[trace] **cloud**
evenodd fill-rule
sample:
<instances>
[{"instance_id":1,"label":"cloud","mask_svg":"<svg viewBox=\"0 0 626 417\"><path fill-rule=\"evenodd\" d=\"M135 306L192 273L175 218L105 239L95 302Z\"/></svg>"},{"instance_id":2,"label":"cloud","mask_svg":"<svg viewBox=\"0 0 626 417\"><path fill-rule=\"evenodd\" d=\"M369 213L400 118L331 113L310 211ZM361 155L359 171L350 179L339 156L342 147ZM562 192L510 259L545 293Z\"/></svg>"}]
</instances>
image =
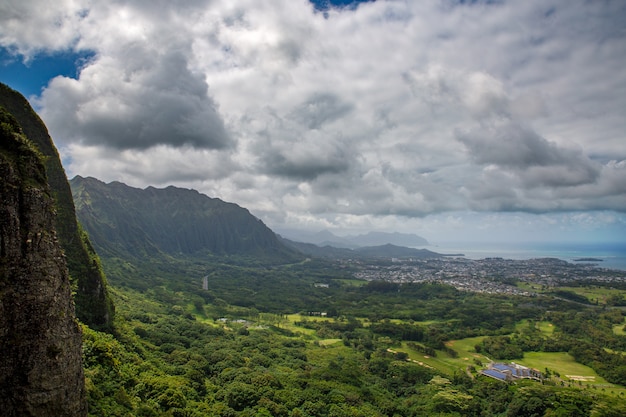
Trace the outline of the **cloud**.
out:
<instances>
[{"instance_id":1,"label":"cloud","mask_svg":"<svg viewBox=\"0 0 626 417\"><path fill-rule=\"evenodd\" d=\"M7 0L0 3L0 20L2 28L0 32L0 45L11 47L28 59L32 55L44 50L62 50L70 48L80 40L80 27L89 11L89 6L80 0L60 0L51 7L45 7L45 3L35 0L18 1L14 0Z\"/></svg>"},{"instance_id":2,"label":"cloud","mask_svg":"<svg viewBox=\"0 0 626 417\"><path fill-rule=\"evenodd\" d=\"M277 222L362 227L378 224L399 226L401 218L418 226L422 217L467 210L541 213L598 210L626 210L626 123L622 109L626 107L626 34L623 30L626 4L619 1L596 2L562 0L513 2L386 1L366 2L353 9L330 9L321 14L306 0L149 2L137 0L102 2L62 1L53 3L33 0L0 5L0 43L27 56L62 50L93 51L93 58L85 63L76 79L55 77L35 102L68 164L69 173L123 180L132 184L173 183L241 204Z\"/></svg>"},{"instance_id":3,"label":"cloud","mask_svg":"<svg viewBox=\"0 0 626 417\"><path fill-rule=\"evenodd\" d=\"M130 149L121 151L117 149L100 147L95 145L87 146L80 144L69 144L64 153L72 157L64 160L64 165L70 173L81 173L98 178L104 181L120 181L137 187L156 186L164 186L183 183L196 185L208 182L227 179L238 170L238 164L222 152L211 150L200 150L189 147L173 149L169 146L161 145L143 150Z\"/></svg>"},{"instance_id":4,"label":"cloud","mask_svg":"<svg viewBox=\"0 0 626 417\"><path fill-rule=\"evenodd\" d=\"M594 183L600 174L600 165L585 157L579 149L568 149L562 148L541 137L535 132L518 124L508 122L497 126L482 126L471 131L458 133L457 137L468 149L471 157L476 163L486 165L492 164L505 171L511 172L520 177L524 185L531 187L538 186L549 186L554 187L571 186Z\"/></svg>"},{"instance_id":5,"label":"cloud","mask_svg":"<svg viewBox=\"0 0 626 417\"><path fill-rule=\"evenodd\" d=\"M320 146L307 144L302 146L295 145L295 149L290 150L286 152L280 152L268 153L263 160L264 171L269 174L303 180L312 180L324 174L339 174L345 171L349 168L349 161L345 152L341 147L330 144Z\"/></svg>"},{"instance_id":6,"label":"cloud","mask_svg":"<svg viewBox=\"0 0 626 417\"><path fill-rule=\"evenodd\" d=\"M78 142L87 145L98 145L120 149L145 149L158 145L168 145L174 147L188 146L210 149L224 149L234 145L225 127L215 102L208 94L208 86L202 74L194 74L189 70L186 57L181 50L156 50L148 45L131 45L110 56L98 56L83 68L78 79L60 77L54 78L36 103L42 110L42 116L61 143Z\"/></svg>"},{"instance_id":7,"label":"cloud","mask_svg":"<svg viewBox=\"0 0 626 417\"><path fill-rule=\"evenodd\" d=\"M346 102L342 102L341 98L335 94L328 92L318 92L307 98L306 101L297 106L289 116L294 120L304 125L309 129L318 129L324 124L329 123L342 118L353 110L354 106Z\"/></svg>"}]
</instances>

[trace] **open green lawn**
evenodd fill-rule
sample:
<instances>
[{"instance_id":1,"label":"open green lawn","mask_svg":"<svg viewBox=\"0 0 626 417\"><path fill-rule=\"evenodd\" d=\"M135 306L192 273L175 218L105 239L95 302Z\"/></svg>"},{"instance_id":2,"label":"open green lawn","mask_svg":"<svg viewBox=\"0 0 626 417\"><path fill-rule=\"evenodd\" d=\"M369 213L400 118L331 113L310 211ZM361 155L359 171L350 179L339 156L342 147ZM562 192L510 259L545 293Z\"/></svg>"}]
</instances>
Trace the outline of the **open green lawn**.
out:
<instances>
[{"instance_id":1,"label":"open green lawn","mask_svg":"<svg viewBox=\"0 0 626 417\"><path fill-rule=\"evenodd\" d=\"M460 359L467 360L464 358L476 358L480 360L486 360L486 356L476 353L475 348L476 345L481 343L485 336L480 336L476 337L462 339L448 342L448 346L458 352Z\"/></svg>"},{"instance_id":2,"label":"open green lawn","mask_svg":"<svg viewBox=\"0 0 626 417\"><path fill-rule=\"evenodd\" d=\"M469 366L480 367L474 362L477 360L484 364L488 363L489 359L485 356L475 352L474 346L480 343L484 337L480 336L453 341L448 342L447 345L458 353L458 357L453 357L444 351L437 351L437 356L433 357L414 350L409 347L404 341L401 346L395 350L408 353L411 360L418 363L432 367L446 374L452 374L459 370L464 370Z\"/></svg>"},{"instance_id":3,"label":"open green lawn","mask_svg":"<svg viewBox=\"0 0 626 417\"><path fill-rule=\"evenodd\" d=\"M537 324L539 329L544 335L549 336L553 334L554 332L554 328L553 324L547 321L542 321Z\"/></svg>"},{"instance_id":4,"label":"open green lawn","mask_svg":"<svg viewBox=\"0 0 626 417\"><path fill-rule=\"evenodd\" d=\"M625 332L626 326L626 318L623 323L619 324L613 326L613 333L617 335L626 335L626 330Z\"/></svg>"},{"instance_id":5,"label":"open green lawn","mask_svg":"<svg viewBox=\"0 0 626 417\"><path fill-rule=\"evenodd\" d=\"M330 321L334 320L334 318L325 316L314 316L302 315L297 313L295 314L290 314L286 316L287 320L292 323L303 321Z\"/></svg>"},{"instance_id":6,"label":"open green lawn","mask_svg":"<svg viewBox=\"0 0 626 417\"><path fill-rule=\"evenodd\" d=\"M410 348L403 342L401 347L389 350L393 352L406 352L409 356L409 360L420 365L436 369L441 372L450 375L460 369L458 365L449 361L449 356L441 352L437 352L437 357L432 357L415 351Z\"/></svg>"},{"instance_id":7,"label":"open green lawn","mask_svg":"<svg viewBox=\"0 0 626 417\"><path fill-rule=\"evenodd\" d=\"M546 368L560 376L555 382L597 389L602 389L607 392L616 395L626 395L626 388L609 383L591 368L576 362L567 352L526 352L523 359L515 360L516 363L545 372ZM428 356L409 347L409 343L403 341L400 346L390 349L390 353L403 352L408 354L409 360L420 365L433 368L447 375L451 375L459 371L465 371L470 365L480 371L480 364L486 365L490 362L490 358L475 351L475 346L481 343L485 336L480 336L446 342L446 346L457 352L458 356L453 358L448 352L438 350L436 356ZM312 345L309 352L315 356L332 356L343 353L345 349L340 339L318 339L314 349ZM294 323L302 320L315 321L330 321L334 318L314 316L302 316L298 314L288 315L282 326L298 333L316 338L313 330L296 326ZM548 321L535 322L536 327L547 337L554 332L554 326ZM618 334L624 334L624 324L615 325L614 331ZM517 325L518 330L530 325L528 320L522 320ZM426 325L434 323L430 322L415 322L412 324Z\"/></svg>"},{"instance_id":8,"label":"open green lawn","mask_svg":"<svg viewBox=\"0 0 626 417\"><path fill-rule=\"evenodd\" d=\"M552 371L558 372L561 376L563 380L578 380L583 378L570 378L569 376L583 377L592 380L605 383L604 379L599 376L590 368L584 365L575 362L571 355L565 352L526 352L523 359L518 359L515 362L528 367L540 370L542 373L547 368Z\"/></svg>"},{"instance_id":9,"label":"open green lawn","mask_svg":"<svg viewBox=\"0 0 626 417\"><path fill-rule=\"evenodd\" d=\"M614 395L626 396L626 388L609 383L592 369L577 362L566 352L526 352L523 359L519 359L514 362L527 367L540 370L544 374L547 367L552 373L558 373L561 378L556 378L554 382L567 384L601 390ZM473 366L477 369L481 368L475 363L475 359L486 365L490 361L487 357L475 352L474 346L479 343L483 337L475 337L449 342L449 346L460 354L456 359L442 351L437 351L437 357L431 357L411 349L404 343L399 347L391 351L399 351L408 353L410 360L423 366L432 367L443 373L450 375L460 370L464 371L468 366Z\"/></svg>"},{"instance_id":10,"label":"open green lawn","mask_svg":"<svg viewBox=\"0 0 626 417\"><path fill-rule=\"evenodd\" d=\"M617 289L608 288L597 286L588 286L584 287L558 287L559 290L571 292L586 297L590 304L606 305L607 299L612 296L626 296L626 291ZM517 287L524 290L539 293L545 293L553 290L555 288L547 288L538 284L523 282L518 282Z\"/></svg>"},{"instance_id":11,"label":"open green lawn","mask_svg":"<svg viewBox=\"0 0 626 417\"><path fill-rule=\"evenodd\" d=\"M568 291L570 291L583 296L587 298L592 304L596 304L602 305L606 304L607 298L611 296L622 296L626 295L626 291L615 289L600 287L591 286L587 287L564 287L558 288Z\"/></svg>"},{"instance_id":12,"label":"open green lawn","mask_svg":"<svg viewBox=\"0 0 626 417\"><path fill-rule=\"evenodd\" d=\"M334 280L334 282L338 282L344 285L349 286L360 287L365 285L369 282L368 281L359 279L336 279L338 280Z\"/></svg>"},{"instance_id":13,"label":"open green lawn","mask_svg":"<svg viewBox=\"0 0 626 417\"><path fill-rule=\"evenodd\" d=\"M526 352L523 359L516 360L515 362L521 365L540 370L543 373L547 367L552 373L556 372L560 375L560 379L566 383L571 383L575 385L589 386L598 389L604 389L618 394L622 391L626 396L626 388L609 383L605 379L601 377L591 368L576 362L569 353L563 352Z\"/></svg>"},{"instance_id":14,"label":"open green lawn","mask_svg":"<svg viewBox=\"0 0 626 417\"><path fill-rule=\"evenodd\" d=\"M326 347L331 346L336 344L340 344L342 343L342 339L323 339L318 341L319 346Z\"/></svg>"},{"instance_id":15,"label":"open green lawn","mask_svg":"<svg viewBox=\"0 0 626 417\"><path fill-rule=\"evenodd\" d=\"M554 328L553 324L547 321L540 321L535 323L535 327L540 330L543 335L548 336L552 335L554 332ZM516 326L516 330L520 331L524 328L527 328L529 325L529 320L521 320Z\"/></svg>"}]
</instances>

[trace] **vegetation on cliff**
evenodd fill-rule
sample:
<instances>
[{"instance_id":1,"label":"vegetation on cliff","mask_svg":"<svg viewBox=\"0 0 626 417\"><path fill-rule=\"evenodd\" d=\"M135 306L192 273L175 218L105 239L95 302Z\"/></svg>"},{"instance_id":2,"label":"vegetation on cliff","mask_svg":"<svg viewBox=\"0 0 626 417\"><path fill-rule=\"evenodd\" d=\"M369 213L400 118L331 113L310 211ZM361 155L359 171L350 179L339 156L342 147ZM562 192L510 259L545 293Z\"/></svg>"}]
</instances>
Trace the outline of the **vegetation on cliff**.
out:
<instances>
[{"instance_id":1,"label":"vegetation on cliff","mask_svg":"<svg viewBox=\"0 0 626 417\"><path fill-rule=\"evenodd\" d=\"M30 142L44 157L47 179L52 195L56 212L56 228L60 243L66 256L71 278L75 288L76 312L81 321L97 329L110 330L114 312L114 307L108 295L106 279L93 248L77 223L74 205L69 185L57 151L44 124L21 94L0 83L0 106L4 107L15 119Z\"/></svg>"},{"instance_id":2,"label":"vegetation on cliff","mask_svg":"<svg viewBox=\"0 0 626 417\"><path fill-rule=\"evenodd\" d=\"M3 416L11 417L30 416L57 416L78 417L87 415L84 379L81 356L81 333L76 320L67 265L56 236L53 200L48 184L42 155L36 147L23 133L17 120L0 107L0 235L0 408Z\"/></svg>"}]
</instances>

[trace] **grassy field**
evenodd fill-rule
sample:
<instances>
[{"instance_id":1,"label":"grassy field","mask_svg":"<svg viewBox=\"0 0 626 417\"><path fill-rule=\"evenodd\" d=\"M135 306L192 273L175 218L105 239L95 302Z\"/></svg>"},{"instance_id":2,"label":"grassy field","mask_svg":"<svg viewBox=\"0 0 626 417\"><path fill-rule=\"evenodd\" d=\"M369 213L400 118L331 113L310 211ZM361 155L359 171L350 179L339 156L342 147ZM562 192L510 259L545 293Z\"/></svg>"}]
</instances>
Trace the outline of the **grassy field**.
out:
<instances>
[{"instance_id":1,"label":"grassy field","mask_svg":"<svg viewBox=\"0 0 626 417\"><path fill-rule=\"evenodd\" d=\"M484 337L474 337L448 342L447 346L453 349L458 353L458 357L453 357L444 351L437 351L437 357L432 357L411 349L406 342L403 342L401 347L397 348L397 351L405 352L409 355L409 359L424 366L429 366L447 374L452 374L457 371L464 371L469 366L480 367L475 361L485 364L489 362L489 358L483 355L476 353L474 346L480 343Z\"/></svg>"},{"instance_id":2,"label":"grassy field","mask_svg":"<svg viewBox=\"0 0 626 417\"><path fill-rule=\"evenodd\" d=\"M546 336L551 336L554 332L554 328L553 324L547 321L541 321L539 322L535 322L535 328L541 331L542 334ZM525 328L529 327L529 320L521 320L516 326L516 330L520 331Z\"/></svg>"},{"instance_id":3,"label":"grassy field","mask_svg":"<svg viewBox=\"0 0 626 417\"><path fill-rule=\"evenodd\" d=\"M552 373L554 382L586 388L602 390L613 395L626 396L626 388L609 383L591 368L576 362L567 352L526 352L523 359L514 361L521 365L536 369L545 374L546 367ZM445 374L450 375L460 371L465 372L470 366L479 370L490 362L490 358L475 351L475 346L481 343L485 336L481 336L450 341L446 343L447 347L452 349L458 354L455 358L447 352L440 350L436 351L436 356L430 356L412 349L407 342L402 342L400 346L389 350L394 353L403 352L408 354L409 360L420 365L433 368ZM295 323L303 320L312 321L333 321L333 318L317 316L302 316L298 314L287 315L281 326L299 334L307 336L312 340L316 340L315 347L311 346L310 351L311 355L322 357L328 355L332 357L338 354L347 354L347 348L343 346L341 339L317 339L314 330L296 326ZM546 320L533 323L543 335L548 336L552 335L554 331L554 325ZM527 319L517 323L516 329L520 330L531 325ZM624 334L624 323L614 327L615 334ZM416 324L426 326L435 322L412 322ZM402 320L391 320L398 323Z\"/></svg>"},{"instance_id":4,"label":"grassy field","mask_svg":"<svg viewBox=\"0 0 626 417\"><path fill-rule=\"evenodd\" d=\"M523 359L519 359L513 362L545 373L546 368L550 370L555 382L585 388L602 390L613 395L626 396L626 388L609 383L591 368L576 362L567 352L526 352ZM491 362L489 358L475 352L474 346L479 343L483 337L475 337L449 342L448 346L454 349L460 355L455 358L442 351L437 351L437 356L433 357L417 352L404 343L398 348L391 351L399 351L408 353L410 360L423 366L431 367L443 373L450 375L459 371L465 371L468 366L473 366L478 370L482 368L475 361L479 361L485 365ZM561 377L555 377L555 373Z\"/></svg>"},{"instance_id":5,"label":"grassy field","mask_svg":"<svg viewBox=\"0 0 626 417\"><path fill-rule=\"evenodd\" d=\"M360 287L365 285L369 282L365 280L355 279L339 279L334 281L334 282L338 282L344 285L349 286Z\"/></svg>"},{"instance_id":6,"label":"grassy field","mask_svg":"<svg viewBox=\"0 0 626 417\"><path fill-rule=\"evenodd\" d=\"M543 374L547 368L552 373L558 373L560 376L560 380L567 384L605 390L617 395L626 395L626 388L616 385L610 383L600 376L591 368L576 362L574 360L569 353L561 352L526 352L523 359L516 360L515 362L521 365L540 370Z\"/></svg>"},{"instance_id":7,"label":"grassy field","mask_svg":"<svg viewBox=\"0 0 626 417\"><path fill-rule=\"evenodd\" d=\"M613 333L617 335L626 335L626 330L625 332L626 324L626 318L623 323L619 324L613 326Z\"/></svg>"},{"instance_id":8,"label":"grassy field","mask_svg":"<svg viewBox=\"0 0 626 417\"><path fill-rule=\"evenodd\" d=\"M297 313L295 314L290 314L286 316L287 321L291 322L292 323L303 321L311 321L309 322L318 321L331 321L335 320L334 318L325 316L314 316L302 315Z\"/></svg>"},{"instance_id":9,"label":"grassy field","mask_svg":"<svg viewBox=\"0 0 626 417\"><path fill-rule=\"evenodd\" d=\"M554 327L552 323L546 321L542 321L537 324L539 329L544 335L549 336L553 334L554 332Z\"/></svg>"},{"instance_id":10,"label":"grassy field","mask_svg":"<svg viewBox=\"0 0 626 417\"><path fill-rule=\"evenodd\" d=\"M601 383L607 383L590 368L574 361L569 353L561 352L526 352L523 359L516 360L516 363L545 372L546 368L553 372L558 372L563 380L568 381L575 381L587 379L591 382L592 380ZM572 378L569 376L575 376Z\"/></svg>"},{"instance_id":11,"label":"grassy field","mask_svg":"<svg viewBox=\"0 0 626 417\"><path fill-rule=\"evenodd\" d=\"M595 286L588 286L584 287L558 287L559 290L571 292L587 298L590 304L606 305L608 298L612 296L621 296L626 297L626 291L622 290ZM517 287L524 290L539 293L546 293L555 289L553 288L545 287L537 284L522 282L518 282Z\"/></svg>"},{"instance_id":12,"label":"grassy field","mask_svg":"<svg viewBox=\"0 0 626 417\"><path fill-rule=\"evenodd\" d=\"M568 291L570 291L585 297L593 304L605 305L608 297L615 296L622 296L626 295L626 291L601 287L588 286L590 287L566 287L558 288Z\"/></svg>"},{"instance_id":13,"label":"grassy field","mask_svg":"<svg viewBox=\"0 0 626 417\"><path fill-rule=\"evenodd\" d=\"M319 346L326 347L332 346L337 344L341 344L342 343L342 339L323 339L318 341Z\"/></svg>"}]
</instances>

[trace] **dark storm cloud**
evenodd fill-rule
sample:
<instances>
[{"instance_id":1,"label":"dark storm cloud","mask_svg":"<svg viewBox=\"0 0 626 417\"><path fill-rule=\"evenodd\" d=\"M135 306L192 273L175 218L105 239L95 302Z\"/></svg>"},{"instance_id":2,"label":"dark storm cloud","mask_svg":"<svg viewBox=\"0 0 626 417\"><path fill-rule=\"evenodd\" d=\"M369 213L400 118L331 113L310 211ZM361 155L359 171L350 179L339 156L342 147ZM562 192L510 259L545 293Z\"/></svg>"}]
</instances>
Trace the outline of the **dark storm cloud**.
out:
<instances>
[{"instance_id":1,"label":"dark storm cloud","mask_svg":"<svg viewBox=\"0 0 626 417\"><path fill-rule=\"evenodd\" d=\"M282 155L278 154L266 159L268 166L268 173L284 177L288 177L293 179L310 180L314 179L321 175L326 173L335 174L345 171L349 165L343 160L339 158L331 159L308 159L304 161L297 161L291 160Z\"/></svg>"},{"instance_id":2,"label":"dark storm cloud","mask_svg":"<svg viewBox=\"0 0 626 417\"><path fill-rule=\"evenodd\" d=\"M503 170L516 173L527 187L546 186L554 187L571 186L593 183L597 180L600 174L600 166L585 156L578 150L561 148L540 136L535 132L518 124L510 122L499 126L484 127L466 132L457 132L457 137L468 149L472 159L477 163L483 165L494 164Z\"/></svg>"},{"instance_id":3,"label":"dark storm cloud","mask_svg":"<svg viewBox=\"0 0 626 417\"><path fill-rule=\"evenodd\" d=\"M298 145L280 150L273 149L268 151L262 158L265 173L300 181L303 180L313 180L322 175L327 174L340 174L350 169L351 159L346 148L340 144L332 143L326 143L320 143L315 146Z\"/></svg>"},{"instance_id":4,"label":"dark storm cloud","mask_svg":"<svg viewBox=\"0 0 626 417\"><path fill-rule=\"evenodd\" d=\"M41 102L46 108L45 115L48 125L57 132L61 132L58 138L66 142L75 142L121 149L146 149L159 145L175 147L189 146L202 149L225 149L233 145L213 99L208 94L208 86L202 75L193 73L189 70L187 60L183 53L170 50L161 54L142 45L132 44L122 50L116 59L101 59L83 69L80 79L88 87L80 87L74 79L56 78L42 95ZM63 106L50 106L46 103L62 101Z\"/></svg>"},{"instance_id":5,"label":"dark storm cloud","mask_svg":"<svg viewBox=\"0 0 626 417\"><path fill-rule=\"evenodd\" d=\"M350 103L343 101L337 94L325 92L312 94L308 99L296 107L294 111L290 115L292 119L311 129L318 129L323 125L342 118L347 115L353 110L354 106Z\"/></svg>"}]
</instances>

